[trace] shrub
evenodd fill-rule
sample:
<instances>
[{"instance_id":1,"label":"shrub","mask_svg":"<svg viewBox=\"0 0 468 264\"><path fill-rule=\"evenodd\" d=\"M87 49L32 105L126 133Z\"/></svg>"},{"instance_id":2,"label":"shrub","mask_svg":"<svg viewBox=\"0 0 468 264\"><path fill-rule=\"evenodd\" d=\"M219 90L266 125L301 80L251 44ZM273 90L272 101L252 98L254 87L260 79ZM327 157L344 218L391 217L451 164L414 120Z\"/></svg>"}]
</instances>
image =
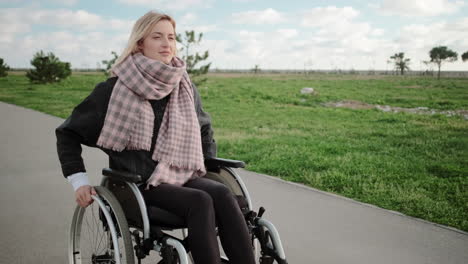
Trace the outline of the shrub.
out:
<instances>
[{"instance_id":1,"label":"shrub","mask_svg":"<svg viewBox=\"0 0 468 264\"><path fill-rule=\"evenodd\" d=\"M10 70L9 66L5 63L4 62L3 58L0 58L0 77L5 77L9 74L8 73L7 71Z\"/></svg>"},{"instance_id":2,"label":"shrub","mask_svg":"<svg viewBox=\"0 0 468 264\"><path fill-rule=\"evenodd\" d=\"M102 62L105 66L106 64L106 70L105 68L104 75L107 77L109 77L111 68L118 58L118 54L114 51L111 52L112 58L113 59L107 60L103 60Z\"/></svg>"},{"instance_id":3,"label":"shrub","mask_svg":"<svg viewBox=\"0 0 468 264\"><path fill-rule=\"evenodd\" d=\"M28 70L26 76L34 83L49 83L58 82L67 77L71 75L71 67L70 63L66 62L62 62L50 51L46 56L43 51L41 51L36 53L31 61L31 63L36 69Z\"/></svg>"},{"instance_id":4,"label":"shrub","mask_svg":"<svg viewBox=\"0 0 468 264\"><path fill-rule=\"evenodd\" d=\"M202 39L203 33L199 33L197 38L194 30L190 31L185 31L185 35L183 39L181 34L176 34L176 40L181 44L180 53L186 53L181 57L186 63L187 71L190 76L192 82L197 86L199 86L207 81L207 78L201 78L208 73L211 63L211 62L204 65L196 65L199 63L203 63L204 60L207 60L210 52L206 51L201 55L196 51L194 55L192 50L190 50L193 45L199 45Z\"/></svg>"}]
</instances>

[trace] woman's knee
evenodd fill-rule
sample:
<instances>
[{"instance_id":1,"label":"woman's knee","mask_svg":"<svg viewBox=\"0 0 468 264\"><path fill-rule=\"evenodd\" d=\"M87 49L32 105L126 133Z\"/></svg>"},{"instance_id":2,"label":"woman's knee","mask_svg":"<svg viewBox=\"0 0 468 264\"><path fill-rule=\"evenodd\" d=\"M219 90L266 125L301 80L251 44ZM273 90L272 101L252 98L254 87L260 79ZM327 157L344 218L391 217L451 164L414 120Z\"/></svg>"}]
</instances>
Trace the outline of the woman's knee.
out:
<instances>
[{"instance_id":1,"label":"woman's knee","mask_svg":"<svg viewBox=\"0 0 468 264\"><path fill-rule=\"evenodd\" d=\"M233 198L233 196L229 188L225 185L221 183L219 183L215 185L215 187L212 192L212 197L214 200L215 201L228 198L229 199Z\"/></svg>"},{"instance_id":2,"label":"woman's knee","mask_svg":"<svg viewBox=\"0 0 468 264\"><path fill-rule=\"evenodd\" d=\"M201 209L208 209L208 210L213 208L213 199L207 192L199 190L195 191L194 191L190 198L190 202L195 206L192 206Z\"/></svg>"},{"instance_id":3,"label":"woman's knee","mask_svg":"<svg viewBox=\"0 0 468 264\"><path fill-rule=\"evenodd\" d=\"M237 202L233 194L229 188L225 185L220 183L216 185L216 187L211 190L210 194L213 198L214 204L216 210L230 208L234 206L238 206Z\"/></svg>"}]
</instances>

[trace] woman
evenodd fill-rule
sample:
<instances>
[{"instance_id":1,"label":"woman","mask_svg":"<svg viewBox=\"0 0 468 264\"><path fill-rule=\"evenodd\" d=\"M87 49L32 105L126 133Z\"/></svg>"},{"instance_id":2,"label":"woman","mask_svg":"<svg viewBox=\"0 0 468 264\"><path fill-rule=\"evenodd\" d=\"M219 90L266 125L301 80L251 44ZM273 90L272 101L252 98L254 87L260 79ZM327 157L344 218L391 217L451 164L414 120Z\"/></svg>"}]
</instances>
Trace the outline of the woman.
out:
<instances>
[{"instance_id":1,"label":"woman","mask_svg":"<svg viewBox=\"0 0 468 264\"><path fill-rule=\"evenodd\" d=\"M139 187L147 204L159 207L185 218L188 226L189 234L189 242L195 262L201 264L220 263L220 255L215 232L215 223L219 224L218 229L223 248L231 263L255 263L247 229L243 216L234 197L224 185L203 177L206 173L203 159L216 156L216 147L211 127L209 115L203 111L197 90L190 80L183 61L176 56L175 22L170 16L154 12L148 12L135 23L126 48L111 69L113 77L102 83L98 84L92 93L74 109L70 117L56 129L58 153L64 175L74 187L77 203L84 208L92 203L91 195L96 193L89 184L81 155L81 144L100 148L108 154L111 168L128 171L142 175L147 182Z\"/></svg>"}]
</instances>

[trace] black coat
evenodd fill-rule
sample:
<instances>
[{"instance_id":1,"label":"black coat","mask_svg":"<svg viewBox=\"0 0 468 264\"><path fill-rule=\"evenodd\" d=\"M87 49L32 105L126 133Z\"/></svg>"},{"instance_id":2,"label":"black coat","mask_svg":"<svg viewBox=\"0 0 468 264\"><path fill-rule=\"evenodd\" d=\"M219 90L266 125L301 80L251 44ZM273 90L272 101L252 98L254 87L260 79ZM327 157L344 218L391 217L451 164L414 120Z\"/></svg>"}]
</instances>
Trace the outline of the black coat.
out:
<instances>
[{"instance_id":1,"label":"black coat","mask_svg":"<svg viewBox=\"0 0 468 264\"><path fill-rule=\"evenodd\" d=\"M152 141L152 147L150 151L140 150L124 150L120 152L114 151L100 147L96 145L100 133L103 126L112 90L118 78L113 76L106 81L98 84L89 96L75 108L70 116L56 129L57 145L57 150L63 173L65 177L78 172L86 172L81 154L82 150L81 145L82 144L92 147L98 147L109 155L109 166L114 169L140 174L146 181L150 176L158 162L152 160L152 155L159 130L167 103L170 95L160 100L149 100L152 106L155 115L154 124L154 129ZM216 157L216 144L213 138L213 133L210 116L203 111L200 96L195 86L192 85L194 93L195 108L198 118L201 130L203 154L205 158Z\"/></svg>"}]
</instances>

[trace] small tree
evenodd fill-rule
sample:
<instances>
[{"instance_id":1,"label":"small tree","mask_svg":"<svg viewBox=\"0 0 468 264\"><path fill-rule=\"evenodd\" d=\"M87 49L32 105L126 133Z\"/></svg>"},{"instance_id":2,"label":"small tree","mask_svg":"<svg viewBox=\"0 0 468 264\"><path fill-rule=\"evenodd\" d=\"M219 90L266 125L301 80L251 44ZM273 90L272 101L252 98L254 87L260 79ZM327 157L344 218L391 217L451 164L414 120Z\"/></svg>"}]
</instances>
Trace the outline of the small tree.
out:
<instances>
[{"instance_id":1,"label":"small tree","mask_svg":"<svg viewBox=\"0 0 468 264\"><path fill-rule=\"evenodd\" d=\"M457 58L458 54L455 52L449 49L445 46L439 46L431 49L429 53L431 60L431 62L435 63L438 67L438 79L440 79L440 73L441 67L443 62L453 62L457 60Z\"/></svg>"},{"instance_id":2,"label":"small tree","mask_svg":"<svg viewBox=\"0 0 468 264\"><path fill-rule=\"evenodd\" d=\"M10 70L9 66L5 63L4 62L3 58L0 58L0 77L5 77L9 74L8 73L7 71Z\"/></svg>"},{"instance_id":3,"label":"small tree","mask_svg":"<svg viewBox=\"0 0 468 264\"><path fill-rule=\"evenodd\" d=\"M392 56L389 58L394 61L393 62L395 66L396 71L400 71L401 75L404 75L405 70L409 70L410 69L409 67L410 59L408 58L404 58L404 56L405 56L403 52L399 52L401 53L396 53Z\"/></svg>"},{"instance_id":4,"label":"small tree","mask_svg":"<svg viewBox=\"0 0 468 264\"><path fill-rule=\"evenodd\" d=\"M422 61L422 62L426 67L426 69L424 73L422 74L425 75L429 75L433 76L434 74L434 70L432 65L435 64L429 60L427 61Z\"/></svg>"},{"instance_id":5,"label":"small tree","mask_svg":"<svg viewBox=\"0 0 468 264\"><path fill-rule=\"evenodd\" d=\"M461 55L463 62L467 61L468 59L468 51L467 51Z\"/></svg>"},{"instance_id":6,"label":"small tree","mask_svg":"<svg viewBox=\"0 0 468 264\"><path fill-rule=\"evenodd\" d=\"M199 32L198 37L195 36L195 32L193 31L185 31L185 36L182 38L181 34L177 34L176 39L182 46L179 50L183 54L182 59L186 62L187 70L192 80L197 86L203 83L208 79L204 78L200 77L207 74L211 63L199 66L197 64L207 59L209 55L209 51L205 51L202 56L196 51L194 55L190 50L192 45L198 45L201 41L203 34Z\"/></svg>"},{"instance_id":7,"label":"small tree","mask_svg":"<svg viewBox=\"0 0 468 264\"><path fill-rule=\"evenodd\" d=\"M260 68L258 64L256 64L252 70L254 74L256 74L260 72Z\"/></svg>"},{"instance_id":8,"label":"small tree","mask_svg":"<svg viewBox=\"0 0 468 264\"><path fill-rule=\"evenodd\" d=\"M114 64L118 57L117 53L115 51L111 51L111 56L112 54L113 58L109 60L103 60L102 62L105 66L106 64L106 68L104 72L105 76L108 77L110 73L111 72L109 72L113 64Z\"/></svg>"},{"instance_id":9,"label":"small tree","mask_svg":"<svg viewBox=\"0 0 468 264\"><path fill-rule=\"evenodd\" d=\"M36 53L30 63L36 68L31 70L27 71L26 75L32 83L49 83L58 82L67 77L71 75L71 67L70 63L66 62L62 62L50 51L46 56L42 50Z\"/></svg>"}]
</instances>

